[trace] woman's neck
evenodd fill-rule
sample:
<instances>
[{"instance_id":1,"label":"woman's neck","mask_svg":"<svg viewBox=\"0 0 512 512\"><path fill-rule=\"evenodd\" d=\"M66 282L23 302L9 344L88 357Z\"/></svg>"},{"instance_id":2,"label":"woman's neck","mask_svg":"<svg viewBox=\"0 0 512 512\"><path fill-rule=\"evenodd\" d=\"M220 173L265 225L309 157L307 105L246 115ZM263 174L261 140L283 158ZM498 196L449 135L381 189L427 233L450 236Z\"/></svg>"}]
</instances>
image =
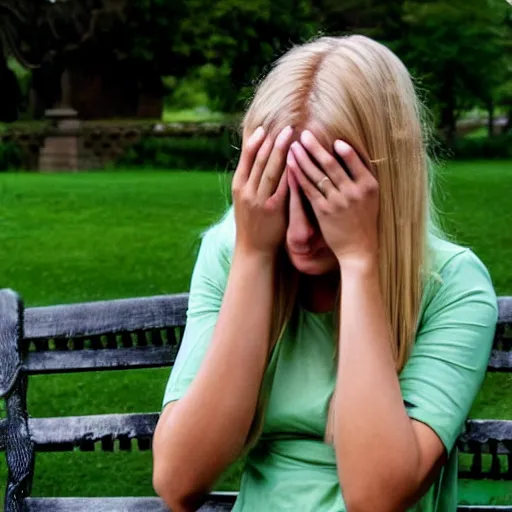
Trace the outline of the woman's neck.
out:
<instances>
[{"instance_id":1,"label":"woman's neck","mask_svg":"<svg viewBox=\"0 0 512 512\"><path fill-rule=\"evenodd\" d=\"M299 300L302 307L308 311L315 313L322 313L329 312L334 310L337 295L340 283L340 274L338 272L317 276L313 276L301 274L299 282Z\"/></svg>"}]
</instances>

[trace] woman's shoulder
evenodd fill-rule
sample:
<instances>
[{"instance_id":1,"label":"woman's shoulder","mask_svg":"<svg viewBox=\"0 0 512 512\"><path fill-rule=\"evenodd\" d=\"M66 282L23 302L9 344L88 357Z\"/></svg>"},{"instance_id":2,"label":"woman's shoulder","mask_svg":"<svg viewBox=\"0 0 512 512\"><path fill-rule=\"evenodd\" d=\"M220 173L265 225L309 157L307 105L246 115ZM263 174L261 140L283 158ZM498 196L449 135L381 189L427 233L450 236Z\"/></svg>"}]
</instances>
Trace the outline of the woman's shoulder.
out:
<instances>
[{"instance_id":1,"label":"woman's shoulder","mask_svg":"<svg viewBox=\"0 0 512 512\"><path fill-rule=\"evenodd\" d=\"M471 248L434 235L429 235L429 252L430 262L427 282L424 295L425 307L434 302L438 306L442 303L449 303L478 295L479 299L491 304L496 304L496 297L490 273L486 266Z\"/></svg>"},{"instance_id":2,"label":"woman's shoulder","mask_svg":"<svg viewBox=\"0 0 512 512\"><path fill-rule=\"evenodd\" d=\"M196 264L204 263L210 266L220 264L224 272L228 272L231 261L235 240L235 224L233 208L231 206L222 216L219 220L208 227L201 235L201 241L198 259Z\"/></svg>"},{"instance_id":3,"label":"woman's shoulder","mask_svg":"<svg viewBox=\"0 0 512 512\"><path fill-rule=\"evenodd\" d=\"M219 220L208 227L203 234L203 243L209 244L225 251L232 251L234 246L236 233L234 211L233 207L231 206L223 213Z\"/></svg>"},{"instance_id":4,"label":"woman's shoulder","mask_svg":"<svg viewBox=\"0 0 512 512\"><path fill-rule=\"evenodd\" d=\"M439 275L437 277L462 277L465 271L470 271L477 269L489 276L486 266L470 247L456 243L456 242L431 234L428 239L430 260L430 273Z\"/></svg>"}]
</instances>

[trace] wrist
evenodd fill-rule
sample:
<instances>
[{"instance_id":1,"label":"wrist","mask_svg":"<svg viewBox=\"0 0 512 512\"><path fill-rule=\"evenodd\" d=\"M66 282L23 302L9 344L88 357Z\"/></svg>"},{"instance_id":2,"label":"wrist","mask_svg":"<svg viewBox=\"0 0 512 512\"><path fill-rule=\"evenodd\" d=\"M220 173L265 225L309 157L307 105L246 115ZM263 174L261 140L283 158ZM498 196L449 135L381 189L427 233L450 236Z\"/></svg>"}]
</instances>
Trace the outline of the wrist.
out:
<instances>
[{"instance_id":1,"label":"wrist","mask_svg":"<svg viewBox=\"0 0 512 512\"><path fill-rule=\"evenodd\" d=\"M343 277L349 274L352 275L368 275L379 272L379 261L377 253L364 253L355 255L338 257L338 262L340 266L340 271Z\"/></svg>"},{"instance_id":2,"label":"wrist","mask_svg":"<svg viewBox=\"0 0 512 512\"><path fill-rule=\"evenodd\" d=\"M253 263L262 267L274 267L277 259L277 253L272 251L263 251L251 248L248 248L236 243L233 255L233 260L241 260Z\"/></svg>"}]
</instances>

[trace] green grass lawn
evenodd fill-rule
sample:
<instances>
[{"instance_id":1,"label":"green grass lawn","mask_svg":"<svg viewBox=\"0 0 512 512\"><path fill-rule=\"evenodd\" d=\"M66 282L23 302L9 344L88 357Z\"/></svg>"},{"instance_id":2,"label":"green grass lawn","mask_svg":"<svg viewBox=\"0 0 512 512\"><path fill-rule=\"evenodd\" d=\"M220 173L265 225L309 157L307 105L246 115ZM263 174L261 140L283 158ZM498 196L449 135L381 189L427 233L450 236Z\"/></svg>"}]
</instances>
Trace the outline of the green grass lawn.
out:
<instances>
[{"instance_id":1,"label":"green grass lawn","mask_svg":"<svg viewBox=\"0 0 512 512\"><path fill-rule=\"evenodd\" d=\"M2 207L0 237L3 254L0 264L2 287L11 287L20 293L28 306L179 292L187 290L200 233L225 210L229 187L227 174L141 171L50 175L32 174L0 174L0 198ZM460 243L471 246L490 269L498 294L512 294L512 214L509 195L512 185L512 162L450 163L442 173L440 205L446 225ZM32 377L29 388L29 408L32 416L45 416L158 411L169 369L148 370ZM56 496L152 495L151 476L151 453L135 452L38 454L33 494ZM512 378L505 375L490 375L472 411L472 417L512 418ZM469 484L461 481L461 499L473 502L512 502L512 486L504 483ZM237 488L239 464L225 474L217 486L223 490ZM0 481L6 476L2 461Z\"/></svg>"}]
</instances>

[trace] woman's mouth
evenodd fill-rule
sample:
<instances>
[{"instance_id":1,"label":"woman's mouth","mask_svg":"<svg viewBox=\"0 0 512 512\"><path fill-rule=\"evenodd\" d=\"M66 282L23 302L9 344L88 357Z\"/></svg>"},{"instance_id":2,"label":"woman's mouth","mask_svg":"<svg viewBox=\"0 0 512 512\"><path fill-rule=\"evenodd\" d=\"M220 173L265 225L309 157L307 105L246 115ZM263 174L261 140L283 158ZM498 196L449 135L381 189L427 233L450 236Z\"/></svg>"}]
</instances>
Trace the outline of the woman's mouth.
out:
<instances>
[{"instance_id":1,"label":"woman's mouth","mask_svg":"<svg viewBox=\"0 0 512 512\"><path fill-rule=\"evenodd\" d=\"M302 256L308 256L313 254L314 252L313 250L309 249L291 249L290 252L295 255Z\"/></svg>"}]
</instances>

